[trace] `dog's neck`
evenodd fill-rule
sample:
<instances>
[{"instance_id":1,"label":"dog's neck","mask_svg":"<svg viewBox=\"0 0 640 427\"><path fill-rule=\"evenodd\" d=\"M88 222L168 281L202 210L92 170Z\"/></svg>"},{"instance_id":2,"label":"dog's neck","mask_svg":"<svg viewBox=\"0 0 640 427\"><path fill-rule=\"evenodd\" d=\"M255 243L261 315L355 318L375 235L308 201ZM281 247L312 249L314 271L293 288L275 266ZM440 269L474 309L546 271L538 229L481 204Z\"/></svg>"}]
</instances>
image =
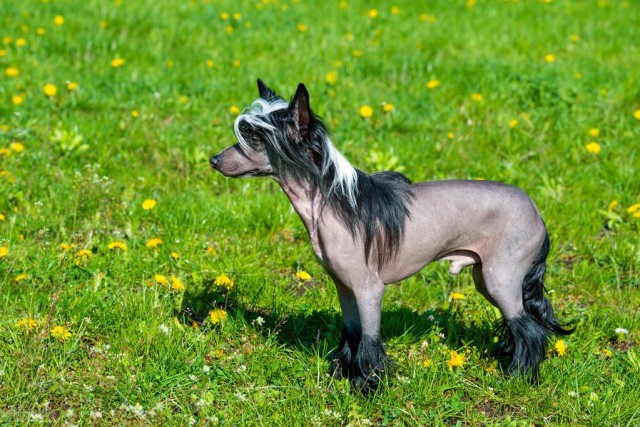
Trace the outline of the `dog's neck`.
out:
<instances>
[{"instance_id":1,"label":"dog's neck","mask_svg":"<svg viewBox=\"0 0 640 427\"><path fill-rule=\"evenodd\" d=\"M316 256L322 261L323 256L318 233L320 218L322 207L322 195L318 189L312 186L304 180L296 181L279 177L274 177L281 187L289 199L292 205L306 227Z\"/></svg>"}]
</instances>

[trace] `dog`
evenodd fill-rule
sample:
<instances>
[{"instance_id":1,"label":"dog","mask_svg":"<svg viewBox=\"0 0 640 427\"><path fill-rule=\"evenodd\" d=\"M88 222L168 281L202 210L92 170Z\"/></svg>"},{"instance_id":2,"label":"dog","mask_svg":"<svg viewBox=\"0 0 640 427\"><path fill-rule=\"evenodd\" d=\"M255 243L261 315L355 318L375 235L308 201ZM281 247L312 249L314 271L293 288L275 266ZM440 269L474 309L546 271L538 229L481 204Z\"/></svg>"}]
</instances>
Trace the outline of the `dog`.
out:
<instances>
[{"instance_id":1,"label":"dog","mask_svg":"<svg viewBox=\"0 0 640 427\"><path fill-rule=\"evenodd\" d=\"M450 261L450 274L458 274L464 267L472 266L475 288L503 313L504 339L502 347L510 358L509 373L535 378L545 354L550 336L554 334L567 335L574 331L559 324L549 300L544 296L544 278L549 245L547 229L532 199L516 187L497 182L468 180L445 180L412 184L405 176L396 172L365 173L353 167L331 142L326 126L311 110L308 91L303 84L299 85L289 103L258 79L259 98L236 118L233 126L238 143L210 158L210 165L227 177L270 176L280 185L307 229L315 254L335 283L344 321L342 336L333 361L333 374L339 377L348 377L355 388L367 392L376 389L382 374L390 364L380 336L381 304L386 285L404 280L433 261Z\"/></svg>"}]
</instances>

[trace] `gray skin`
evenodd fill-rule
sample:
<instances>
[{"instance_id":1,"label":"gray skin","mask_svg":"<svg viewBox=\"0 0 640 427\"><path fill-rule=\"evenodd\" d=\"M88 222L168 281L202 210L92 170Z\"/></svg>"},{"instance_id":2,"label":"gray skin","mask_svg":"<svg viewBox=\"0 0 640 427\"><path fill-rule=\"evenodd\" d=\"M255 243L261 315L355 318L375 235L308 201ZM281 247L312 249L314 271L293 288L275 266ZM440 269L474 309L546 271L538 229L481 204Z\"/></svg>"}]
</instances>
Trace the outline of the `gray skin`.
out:
<instances>
[{"instance_id":1,"label":"gray skin","mask_svg":"<svg viewBox=\"0 0 640 427\"><path fill-rule=\"evenodd\" d=\"M322 195L304 182L287 180L278 175L270 163L264 149L248 150L237 144L226 149L210 160L212 166L227 177L270 176L279 183L306 227L316 256L335 281L346 327L376 339L380 338L381 303L386 285L400 281L414 274L430 263L436 261L450 261L450 274L457 274L466 266L473 266L473 277L477 290L502 312L507 320L516 318L524 312L522 300L522 283L542 245L546 233L544 224L532 200L521 189L492 181L449 180L412 184L411 189L415 197L409 204L410 217L406 221L405 233L397 255L381 269L377 264L377 255L374 247L367 262L362 241L354 238L349 230L330 209L320 209L323 204Z\"/></svg>"}]
</instances>

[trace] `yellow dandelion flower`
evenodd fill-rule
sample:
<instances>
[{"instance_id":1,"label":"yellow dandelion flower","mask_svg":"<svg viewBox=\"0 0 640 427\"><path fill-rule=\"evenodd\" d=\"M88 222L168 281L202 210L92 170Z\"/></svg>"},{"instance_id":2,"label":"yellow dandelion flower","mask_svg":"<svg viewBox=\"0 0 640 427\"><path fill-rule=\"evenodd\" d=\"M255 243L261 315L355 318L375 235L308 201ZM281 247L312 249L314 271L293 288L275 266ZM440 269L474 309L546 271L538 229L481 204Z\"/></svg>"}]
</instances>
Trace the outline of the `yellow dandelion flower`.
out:
<instances>
[{"instance_id":1,"label":"yellow dandelion flower","mask_svg":"<svg viewBox=\"0 0 640 427\"><path fill-rule=\"evenodd\" d=\"M390 103L384 103L382 106L383 111L389 113L387 112L391 112L394 108L394 105Z\"/></svg>"},{"instance_id":2,"label":"yellow dandelion flower","mask_svg":"<svg viewBox=\"0 0 640 427\"><path fill-rule=\"evenodd\" d=\"M146 247L149 248L156 248L161 245L162 245L163 241L159 238L152 238L146 243Z\"/></svg>"},{"instance_id":3,"label":"yellow dandelion flower","mask_svg":"<svg viewBox=\"0 0 640 427\"><path fill-rule=\"evenodd\" d=\"M145 199L142 204L142 208L145 210L151 210L155 207L157 203L155 200L151 199Z\"/></svg>"},{"instance_id":4,"label":"yellow dandelion flower","mask_svg":"<svg viewBox=\"0 0 640 427\"><path fill-rule=\"evenodd\" d=\"M212 68L215 66L215 62L212 60L207 60L206 63L207 67Z\"/></svg>"},{"instance_id":5,"label":"yellow dandelion flower","mask_svg":"<svg viewBox=\"0 0 640 427\"><path fill-rule=\"evenodd\" d=\"M78 87L78 83L71 81L72 82L68 82L66 86L67 90L72 91L76 90Z\"/></svg>"},{"instance_id":6,"label":"yellow dandelion flower","mask_svg":"<svg viewBox=\"0 0 640 427\"><path fill-rule=\"evenodd\" d=\"M42 36L46 34L46 30L44 28L40 27L36 29L36 34Z\"/></svg>"},{"instance_id":7,"label":"yellow dandelion flower","mask_svg":"<svg viewBox=\"0 0 640 427\"><path fill-rule=\"evenodd\" d=\"M50 332L51 336L59 340L60 341L64 341L68 340L71 336L71 334L68 329L62 326L54 326L56 327L52 328Z\"/></svg>"},{"instance_id":8,"label":"yellow dandelion flower","mask_svg":"<svg viewBox=\"0 0 640 427\"><path fill-rule=\"evenodd\" d=\"M6 148L0 148L0 157L9 157L11 154L11 150L10 150Z\"/></svg>"},{"instance_id":9,"label":"yellow dandelion flower","mask_svg":"<svg viewBox=\"0 0 640 427\"><path fill-rule=\"evenodd\" d=\"M369 18L374 19L378 16L378 10L376 9L370 9L368 13Z\"/></svg>"},{"instance_id":10,"label":"yellow dandelion flower","mask_svg":"<svg viewBox=\"0 0 640 427\"><path fill-rule=\"evenodd\" d=\"M575 34L571 34L569 37L570 41L574 42L578 42L580 39L579 35Z\"/></svg>"},{"instance_id":11,"label":"yellow dandelion flower","mask_svg":"<svg viewBox=\"0 0 640 427\"><path fill-rule=\"evenodd\" d=\"M20 38L16 40L16 44L18 47L22 47L26 45L27 43L27 42L24 38Z\"/></svg>"},{"instance_id":12,"label":"yellow dandelion flower","mask_svg":"<svg viewBox=\"0 0 640 427\"><path fill-rule=\"evenodd\" d=\"M517 121L519 120L513 119L509 121L509 127L512 128L516 127L518 124L519 122Z\"/></svg>"},{"instance_id":13,"label":"yellow dandelion flower","mask_svg":"<svg viewBox=\"0 0 640 427\"><path fill-rule=\"evenodd\" d=\"M38 322L34 319L28 318L24 318L26 319L21 319L16 322L15 327L18 329L26 330L28 331L32 331L36 330L38 326Z\"/></svg>"},{"instance_id":14,"label":"yellow dandelion flower","mask_svg":"<svg viewBox=\"0 0 640 427\"><path fill-rule=\"evenodd\" d=\"M482 102L483 100L483 96L481 94L477 93L473 93L471 96L471 99L475 102Z\"/></svg>"},{"instance_id":15,"label":"yellow dandelion flower","mask_svg":"<svg viewBox=\"0 0 640 427\"><path fill-rule=\"evenodd\" d=\"M89 259L93 257L94 255L92 251L87 249L82 249L76 253L76 257L80 259L84 258L85 259Z\"/></svg>"},{"instance_id":16,"label":"yellow dandelion flower","mask_svg":"<svg viewBox=\"0 0 640 427\"><path fill-rule=\"evenodd\" d=\"M220 19L224 20L228 20L230 15L226 12L222 12L220 15Z\"/></svg>"},{"instance_id":17,"label":"yellow dandelion flower","mask_svg":"<svg viewBox=\"0 0 640 427\"><path fill-rule=\"evenodd\" d=\"M55 85L48 83L50 84L46 84L43 89L44 94L49 97L54 97L57 93L57 88Z\"/></svg>"},{"instance_id":18,"label":"yellow dandelion flower","mask_svg":"<svg viewBox=\"0 0 640 427\"><path fill-rule=\"evenodd\" d=\"M0 221L5 221L6 218L5 215L4 216L1 212L0 215Z\"/></svg>"},{"instance_id":19,"label":"yellow dandelion flower","mask_svg":"<svg viewBox=\"0 0 640 427\"><path fill-rule=\"evenodd\" d=\"M17 105L15 106L23 104L24 100L24 97L21 95L16 95L12 96L12 104Z\"/></svg>"},{"instance_id":20,"label":"yellow dandelion flower","mask_svg":"<svg viewBox=\"0 0 640 427\"><path fill-rule=\"evenodd\" d=\"M181 292L184 291L185 287L183 281L175 276L171 275L171 288L172 290L176 290Z\"/></svg>"},{"instance_id":21,"label":"yellow dandelion flower","mask_svg":"<svg viewBox=\"0 0 640 427\"><path fill-rule=\"evenodd\" d=\"M127 251L127 246L124 242L118 241L116 241L109 244L108 247L109 250L114 250L118 249L123 251Z\"/></svg>"},{"instance_id":22,"label":"yellow dandelion flower","mask_svg":"<svg viewBox=\"0 0 640 427\"><path fill-rule=\"evenodd\" d=\"M436 79L432 80L431 79L428 83L427 81L426 87L429 89L434 89L440 86L441 84L442 83L438 80L434 80Z\"/></svg>"},{"instance_id":23,"label":"yellow dandelion flower","mask_svg":"<svg viewBox=\"0 0 640 427\"><path fill-rule=\"evenodd\" d=\"M627 208L627 212L631 214L635 217L640 217L640 203L637 203L632 205Z\"/></svg>"},{"instance_id":24,"label":"yellow dandelion flower","mask_svg":"<svg viewBox=\"0 0 640 427\"><path fill-rule=\"evenodd\" d=\"M432 367L433 363L431 359L427 358L422 362L422 364L424 368L428 368Z\"/></svg>"},{"instance_id":25,"label":"yellow dandelion flower","mask_svg":"<svg viewBox=\"0 0 640 427\"><path fill-rule=\"evenodd\" d=\"M155 274L154 277L154 279L158 284L163 285L168 285L169 283L169 282L166 276L159 274Z\"/></svg>"},{"instance_id":26,"label":"yellow dandelion flower","mask_svg":"<svg viewBox=\"0 0 640 427\"><path fill-rule=\"evenodd\" d=\"M116 68L123 66L125 62L124 59L120 58L116 58L111 61L111 67Z\"/></svg>"},{"instance_id":27,"label":"yellow dandelion flower","mask_svg":"<svg viewBox=\"0 0 640 427\"><path fill-rule=\"evenodd\" d=\"M352 56L357 58L362 56L362 51L359 49L354 49L352 52Z\"/></svg>"},{"instance_id":28,"label":"yellow dandelion flower","mask_svg":"<svg viewBox=\"0 0 640 427\"><path fill-rule=\"evenodd\" d=\"M12 43L13 39L11 36L4 36L2 40L3 44L7 45L11 43Z\"/></svg>"},{"instance_id":29,"label":"yellow dandelion flower","mask_svg":"<svg viewBox=\"0 0 640 427\"><path fill-rule=\"evenodd\" d=\"M8 247L4 246L0 246L0 259L4 258L9 255L9 251Z\"/></svg>"},{"instance_id":30,"label":"yellow dandelion flower","mask_svg":"<svg viewBox=\"0 0 640 427\"><path fill-rule=\"evenodd\" d=\"M216 255L216 252L214 247L210 246L208 246L206 252L207 250L207 253L213 256L214 255Z\"/></svg>"},{"instance_id":31,"label":"yellow dandelion flower","mask_svg":"<svg viewBox=\"0 0 640 427\"><path fill-rule=\"evenodd\" d=\"M239 68L241 65L241 61L237 59L236 59L232 62L232 66L235 68Z\"/></svg>"},{"instance_id":32,"label":"yellow dandelion flower","mask_svg":"<svg viewBox=\"0 0 640 427\"><path fill-rule=\"evenodd\" d=\"M308 28L308 26L304 24L300 23L298 23L296 27L298 31L302 33L307 32Z\"/></svg>"},{"instance_id":33,"label":"yellow dandelion flower","mask_svg":"<svg viewBox=\"0 0 640 427\"><path fill-rule=\"evenodd\" d=\"M609 211L613 211L618 205L619 207L619 202L617 200L613 200L608 204L607 209Z\"/></svg>"},{"instance_id":34,"label":"yellow dandelion flower","mask_svg":"<svg viewBox=\"0 0 640 427\"><path fill-rule=\"evenodd\" d=\"M605 348L606 349L602 349L601 352L605 357L610 358L614 355L613 354L609 349Z\"/></svg>"},{"instance_id":35,"label":"yellow dandelion flower","mask_svg":"<svg viewBox=\"0 0 640 427\"><path fill-rule=\"evenodd\" d=\"M362 105L359 109L359 114L360 114L362 118L366 119L371 118L373 114L373 108L367 105Z\"/></svg>"},{"instance_id":36,"label":"yellow dandelion flower","mask_svg":"<svg viewBox=\"0 0 640 427\"><path fill-rule=\"evenodd\" d=\"M29 276L27 274L21 273L23 274L19 274L14 278L14 282L19 283L21 281L28 279Z\"/></svg>"},{"instance_id":37,"label":"yellow dandelion flower","mask_svg":"<svg viewBox=\"0 0 640 427\"><path fill-rule=\"evenodd\" d=\"M449 139L453 139L455 138L455 134L452 132L448 132L447 134L447 138Z\"/></svg>"},{"instance_id":38,"label":"yellow dandelion flower","mask_svg":"<svg viewBox=\"0 0 640 427\"><path fill-rule=\"evenodd\" d=\"M0 131L5 132L5 133L9 131L10 127L7 125L0 125Z\"/></svg>"},{"instance_id":39,"label":"yellow dandelion flower","mask_svg":"<svg viewBox=\"0 0 640 427\"><path fill-rule=\"evenodd\" d=\"M582 73L578 72L576 73L575 73L574 77L577 79L582 79L583 76Z\"/></svg>"},{"instance_id":40,"label":"yellow dandelion flower","mask_svg":"<svg viewBox=\"0 0 640 427\"><path fill-rule=\"evenodd\" d=\"M233 105L229 107L229 111L230 113L235 115L240 113L240 109L237 106Z\"/></svg>"},{"instance_id":41,"label":"yellow dandelion flower","mask_svg":"<svg viewBox=\"0 0 640 427\"><path fill-rule=\"evenodd\" d=\"M336 71L331 71L327 73L326 78L327 83L331 84L332 85L336 83L338 78L338 72Z\"/></svg>"},{"instance_id":42,"label":"yellow dandelion flower","mask_svg":"<svg viewBox=\"0 0 640 427\"><path fill-rule=\"evenodd\" d=\"M390 11L393 15L397 15L401 12L400 11L399 7L395 6L392 6L390 10Z\"/></svg>"},{"instance_id":43,"label":"yellow dandelion flower","mask_svg":"<svg viewBox=\"0 0 640 427\"><path fill-rule=\"evenodd\" d=\"M60 26L64 25L65 20L63 16L59 15L58 15L56 16L55 16L53 21L56 26Z\"/></svg>"},{"instance_id":44,"label":"yellow dandelion flower","mask_svg":"<svg viewBox=\"0 0 640 427\"><path fill-rule=\"evenodd\" d=\"M227 319L228 315L226 311L223 309L214 309L210 311L209 310L208 316L211 323L215 325L216 324L223 322Z\"/></svg>"},{"instance_id":45,"label":"yellow dandelion flower","mask_svg":"<svg viewBox=\"0 0 640 427\"><path fill-rule=\"evenodd\" d=\"M597 143L598 142L592 141L585 146L585 147L588 152L593 154L597 154L601 152L601 146Z\"/></svg>"},{"instance_id":46,"label":"yellow dandelion flower","mask_svg":"<svg viewBox=\"0 0 640 427\"><path fill-rule=\"evenodd\" d=\"M59 246L59 248L65 251L68 251L72 249L72 245L65 243L61 243Z\"/></svg>"},{"instance_id":47,"label":"yellow dandelion flower","mask_svg":"<svg viewBox=\"0 0 640 427\"><path fill-rule=\"evenodd\" d=\"M555 56L552 54L546 54L544 58L545 61L550 63L555 61Z\"/></svg>"},{"instance_id":48,"label":"yellow dandelion flower","mask_svg":"<svg viewBox=\"0 0 640 427\"><path fill-rule=\"evenodd\" d=\"M450 371L452 371L454 367L463 367L464 363L465 363L466 359L464 355L460 354L455 350L451 350L449 359L447 363L448 366Z\"/></svg>"},{"instance_id":49,"label":"yellow dandelion flower","mask_svg":"<svg viewBox=\"0 0 640 427\"><path fill-rule=\"evenodd\" d=\"M16 77L20 75L20 72L18 68L14 67L7 67L5 71L5 75L8 77Z\"/></svg>"},{"instance_id":50,"label":"yellow dandelion flower","mask_svg":"<svg viewBox=\"0 0 640 427\"><path fill-rule=\"evenodd\" d=\"M183 104L188 102L188 97L183 95L179 97L178 101Z\"/></svg>"},{"instance_id":51,"label":"yellow dandelion flower","mask_svg":"<svg viewBox=\"0 0 640 427\"><path fill-rule=\"evenodd\" d=\"M4 49L0 49L0 57L2 57L6 56L6 50Z\"/></svg>"},{"instance_id":52,"label":"yellow dandelion flower","mask_svg":"<svg viewBox=\"0 0 640 427\"><path fill-rule=\"evenodd\" d=\"M133 110L131 113L132 117L134 118L138 118L139 116L139 112L137 110Z\"/></svg>"},{"instance_id":53,"label":"yellow dandelion flower","mask_svg":"<svg viewBox=\"0 0 640 427\"><path fill-rule=\"evenodd\" d=\"M590 136L596 138L600 136L600 130L597 128L593 128L589 130L588 133Z\"/></svg>"},{"instance_id":54,"label":"yellow dandelion flower","mask_svg":"<svg viewBox=\"0 0 640 427\"><path fill-rule=\"evenodd\" d=\"M564 340L561 339L556 341L554 345L554 349L558 356L563 356L567 354L568 347L567 346Z\"/></svg>"},{"instance_id":55,"label":"yellow dandelion flower","mask_svg":"<svg viewBox=\"0 0 640 427\"><path fill-rule=\"evenodd\" d=\"M311 275L307 272L302 270L297 272L296 271L296 276L299 280L304 281L311 281L312 279Z\"/></svg>"},{"instance_id":56,"label":"yellow dandelion flower","mask_svg":"<svg viewBox=\"0 0 640 427\"><path fill-rule=\"evenodd\" d=\"M225 27L225 32L228 34L232 34L234 31L234 27L231 25L229 25Z\"/></svg>"},{"instance_id":57,"label":"yellow dandelion flower","mask_svg":"<svg viewBox=\"0 0 640 427\"><path fill-rule=\"evenodd\" d=\"M640 109L639 109L635 111L634 111L633 115L635 119L640 120Z\"/></svg>"},{"instance_id":58,"label":"yellow dandelion flower","mask_svg":"<svg viewBox=\"0 0 640 427\"><path fill-rule=\"evenodd\" d=\"M215 285L217 286L226 288L227 290L231 290L235 285L234 281L227 275L225 274L220 274L222 275L217 276L214 282Z\"/></svg>"},{"instance_id":59,"label":"yellow dandelion flower","mask_svg":"<svg viewBox=\"0 0 640 427\"><path fill-rule=\"evenodd\" d=\"M460 300L465 299L465 298L464 294L460 293L457 293L455 292L450 294L450 299L453 300Z\"/></svg>"},{"instance_id":60,"label":"yellow dandelion flower","mask_svg":"<svg viewBox=\"0 0 640 427\"><path fill-rule=\"evenodd\" d=\"M180 258L180 255L176 252L171 252L171 257L176 260Z\"/></svg>"}]
</instances>

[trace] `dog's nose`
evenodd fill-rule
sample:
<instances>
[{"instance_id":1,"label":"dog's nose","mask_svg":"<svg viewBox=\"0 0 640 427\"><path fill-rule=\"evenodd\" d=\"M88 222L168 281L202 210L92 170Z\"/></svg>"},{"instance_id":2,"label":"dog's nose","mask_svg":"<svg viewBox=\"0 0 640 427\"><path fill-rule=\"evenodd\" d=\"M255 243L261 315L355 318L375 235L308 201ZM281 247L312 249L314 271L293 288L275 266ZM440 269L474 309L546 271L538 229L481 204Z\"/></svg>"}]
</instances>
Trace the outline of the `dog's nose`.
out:
<instances>
[{"instance_id":1,"label":"dog's nose","mask_svg":"<svg viewBox=\"0 0 640 427\"><path fill-rule=\"evenodd\" d=\"M214 155L216 156L212 156L209 161L210 161L210 165L215 169L216 169L220 162L220 156L218 155Z\"/></svg>"}]
</instances>

